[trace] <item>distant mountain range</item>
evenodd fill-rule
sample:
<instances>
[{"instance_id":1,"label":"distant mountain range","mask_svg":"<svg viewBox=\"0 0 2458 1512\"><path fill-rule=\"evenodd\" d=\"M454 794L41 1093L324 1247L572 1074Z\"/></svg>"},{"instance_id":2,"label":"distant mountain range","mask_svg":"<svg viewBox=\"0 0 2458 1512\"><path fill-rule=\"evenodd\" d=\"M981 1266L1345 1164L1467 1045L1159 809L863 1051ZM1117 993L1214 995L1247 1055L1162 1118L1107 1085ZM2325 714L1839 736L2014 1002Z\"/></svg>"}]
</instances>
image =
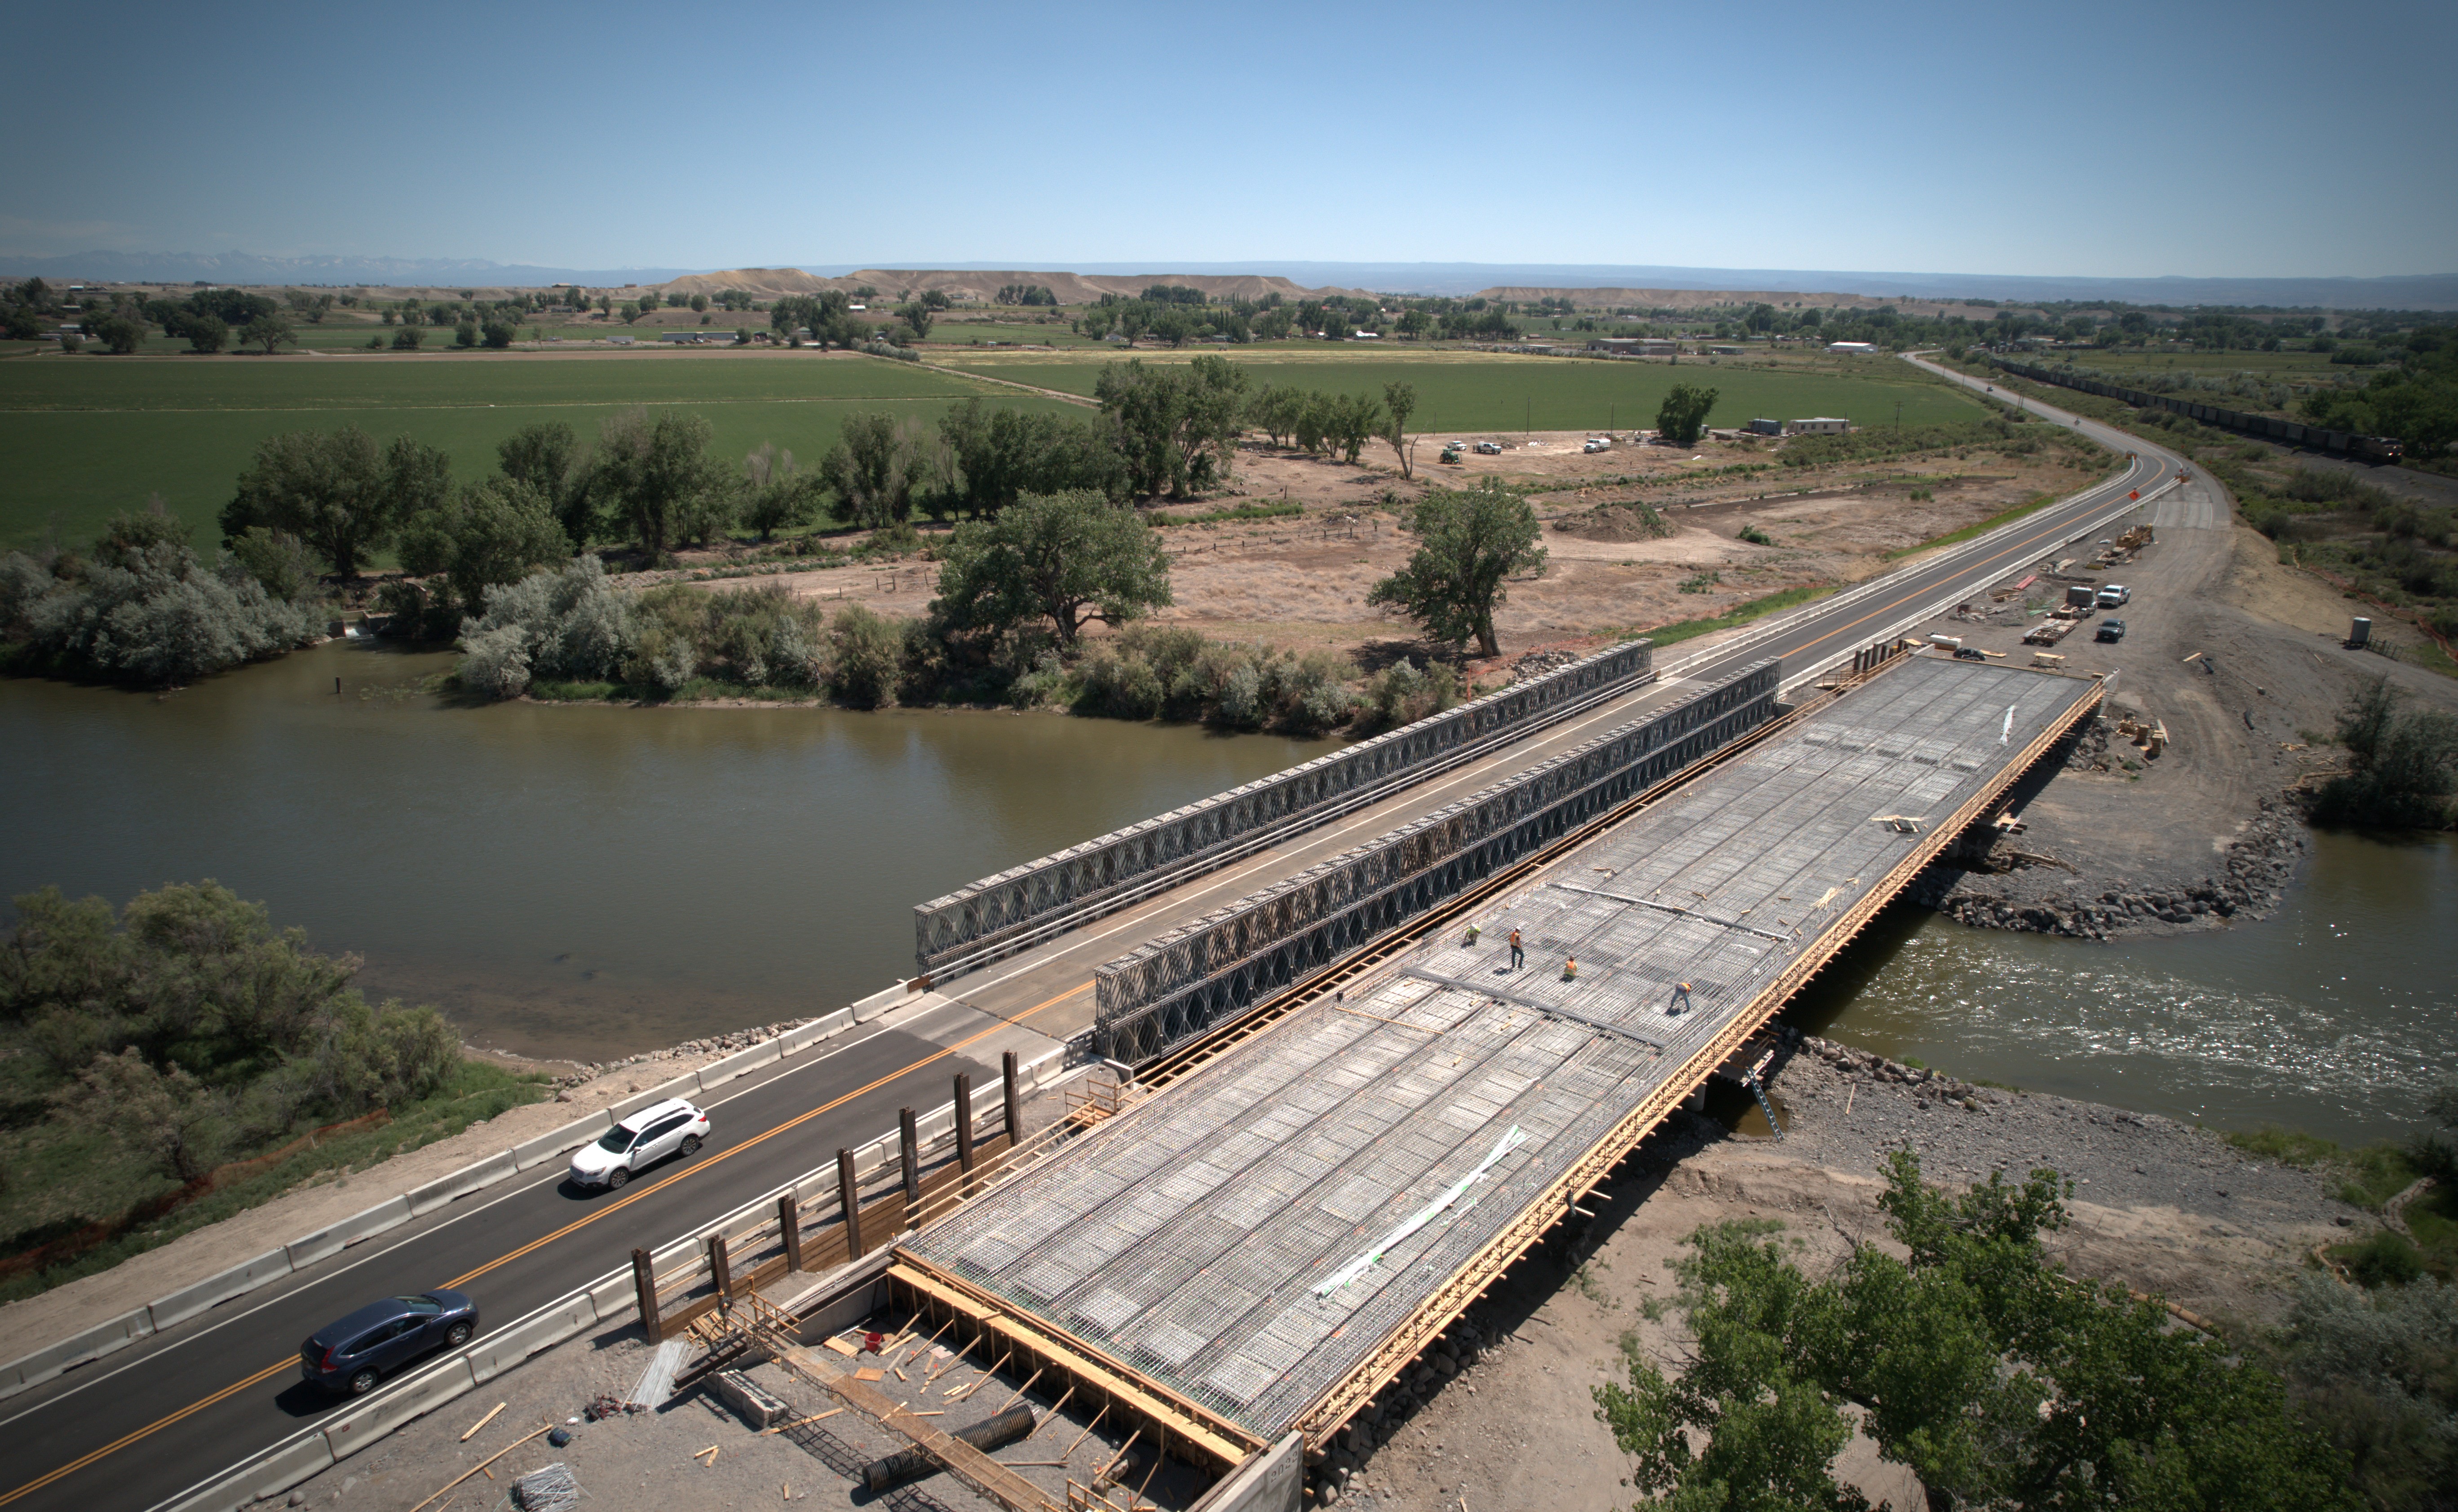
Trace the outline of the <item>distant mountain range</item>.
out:
<instances>
[{"instance_id":1,"label":"distant mountain range","mask_svg":"<svg viewBox=\"0 0 2458 1512\"><path fill-rule=\"evenodd\" d=\"M176 283L203 281L217 284L436 287L441 286L537 287L562 282L604 286L658 283L695 270L665 268L583 270L497 263L481 259L424 259L330 256L281 258L236 252L219 254L96 252L30 259L0 252L0 269L14 278L39 277L51 281Z\"/></svg>"},{"instance_id":2,"label":"distant mountain range","mask_svg":"<svg viewBox=\"0 0 2458 1512\"><path fill-rule=\"evenodd\" d=\"M2269 305L2331 308L2458 309L2458 274L2362 278L2090 278L2062 276L1697 268L1655 265L1322 262L1318 261L1167 262L1075 264L1071 273L1097 278L1272 279L1306 289L1331 288L1458 296L1494 289L1786 290L1906 300L2078 300L2178 305ZM25 259L0 252L0 273L63 281L352 285L524 287L573 281L594 287L657 283L719 270L662 268L580 269L496 263L485 260L329 257L276 258L244 253L198 254L91 253ZM998 262L938 262L943 272L995 271L1022 280L1011 259ZM863 265L805 263L800 269L821 280L866 271Z\"/></svg>"}]
</instances>

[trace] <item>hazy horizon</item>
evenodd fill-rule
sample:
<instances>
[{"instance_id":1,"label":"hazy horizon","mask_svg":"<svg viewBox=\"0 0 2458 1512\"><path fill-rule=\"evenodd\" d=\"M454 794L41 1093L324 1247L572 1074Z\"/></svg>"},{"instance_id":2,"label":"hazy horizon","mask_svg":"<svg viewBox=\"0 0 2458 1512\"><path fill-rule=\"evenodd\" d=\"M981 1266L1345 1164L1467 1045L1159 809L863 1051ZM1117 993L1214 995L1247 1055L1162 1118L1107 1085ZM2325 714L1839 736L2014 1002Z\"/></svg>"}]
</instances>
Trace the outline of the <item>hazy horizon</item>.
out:
<instances>
[{"instance_id":1,"label":"hazy horizon","mask_svg":"<svg viewBox=\"0 0 2458 1512\"><path fill-rule=\"evenodd\" d=\"M2458 97L2438 75L2458 35L2458 10L2369 0L2332 16L2330 32L2369 41L2355 83L2288 38L2305 20L2282 4L2127 8L2093 0L2051 14L1919 4L1844 9L1782 3L1713 24L1671 8L1265 7L1226 32L1215 14L1097 6L1034 10L927 2L888 28L828 10L754 3L678 14L626 3L507 22L501 10L457 4L307 10L249 0L210 27L178 26L178 62L110 90L80 68L33 69L0 103L0 122L58 171L25 176L0 221L0 262L91 252L465 259L572 269L714 269L750 264L948 266L878 249L1001 247L1019 269L1255 263L1594 265L1705 269L2058 269L2052 278L2352 278L2449 274L2458 219ZM177 18L161 7L107 0L77 14L76 32L140 42Z\"/></svg>"}]
</instances>

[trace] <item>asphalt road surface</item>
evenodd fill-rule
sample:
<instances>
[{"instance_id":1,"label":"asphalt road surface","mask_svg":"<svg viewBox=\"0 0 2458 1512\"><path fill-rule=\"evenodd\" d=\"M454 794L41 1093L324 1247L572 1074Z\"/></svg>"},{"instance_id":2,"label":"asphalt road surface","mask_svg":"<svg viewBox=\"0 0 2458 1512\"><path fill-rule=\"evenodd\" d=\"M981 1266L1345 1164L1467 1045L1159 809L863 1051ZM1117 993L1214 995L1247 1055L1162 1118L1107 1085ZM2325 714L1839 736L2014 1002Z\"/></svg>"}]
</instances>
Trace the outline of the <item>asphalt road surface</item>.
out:
<instances>
[{"instance_id":1,"label":"asphalt road surface","mask_svg":"<svg viewBox=\"0 0 2458 1512\"><path fill-rule=\"evenodd\" d=\"M2082 432L2135 459L2124 472L1991 534L1898 570L1848 592L1772 616L1705 652L1672 647L1657 659L1658 682L1216 873L941 986L945 994L852 1032L843 1043L742 1079L709 1102L713 1133L698 1156L669 1163L618 1193L583 1194L566 1186L560 1161L487 1190L0 1404L0 1505L33 1508L145 1507L175 1496L342 1408L302 1383L295 1352L313 1330L377 1296L450 1285L479 1301L483 1336L625 1264L632 1248L655 1248L704 1226L894 1128L899 1107L936 1108L958 1071L993 1086L1002 1050L1030 1061L1093 1022L1092 968L1149 938L1588 739L1638 714L1768 656L1781 657L1787 684L1868 643L1895 634L2042 558L2080 532L2104 530L2111 512L2179 472L2179 460L2150 443L2083 420ZM2041 420L2073 426L2074 416L2026 401Z\"/></svg>"}]
</instances>

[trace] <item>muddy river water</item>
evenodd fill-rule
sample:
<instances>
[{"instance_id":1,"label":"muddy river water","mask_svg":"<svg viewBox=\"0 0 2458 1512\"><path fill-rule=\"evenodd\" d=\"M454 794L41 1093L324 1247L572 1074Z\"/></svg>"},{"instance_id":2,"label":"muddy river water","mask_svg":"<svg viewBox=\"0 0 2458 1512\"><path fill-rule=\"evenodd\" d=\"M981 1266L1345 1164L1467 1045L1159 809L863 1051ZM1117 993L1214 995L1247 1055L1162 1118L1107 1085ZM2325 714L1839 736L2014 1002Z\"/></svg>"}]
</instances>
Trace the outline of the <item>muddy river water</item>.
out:
<instances>
[{"instance_id":1,"label":"muddy river water","mask_svg":"<svg viewBox=\"0 0 2458 1512\"><path fill-rule=\"evenodd\" d=\"M315 948L362 954L365 989L442 1006L473 1043L532 1054L594 1060L835 1007L911 971L911 905L983 875L1306 758L1327 744L1042 715L778 709L670 710L519 705L451 707L430 686L450 659L340 642L162 697L21 679L0 685L0 894L51 884L116 901L164 881L215 878L306 930ZM1891 911L1822 979L1792 1018L1852 1042L1981 1078L2238 1128L2274 1120L2345 1139L2400 1134L2437 1081L2458 1074L2458 845L2322 835L2305 882L2276 918L2222 933L2106 945L1964 929L1909 907Z\"/></svg>"}]
</instances>

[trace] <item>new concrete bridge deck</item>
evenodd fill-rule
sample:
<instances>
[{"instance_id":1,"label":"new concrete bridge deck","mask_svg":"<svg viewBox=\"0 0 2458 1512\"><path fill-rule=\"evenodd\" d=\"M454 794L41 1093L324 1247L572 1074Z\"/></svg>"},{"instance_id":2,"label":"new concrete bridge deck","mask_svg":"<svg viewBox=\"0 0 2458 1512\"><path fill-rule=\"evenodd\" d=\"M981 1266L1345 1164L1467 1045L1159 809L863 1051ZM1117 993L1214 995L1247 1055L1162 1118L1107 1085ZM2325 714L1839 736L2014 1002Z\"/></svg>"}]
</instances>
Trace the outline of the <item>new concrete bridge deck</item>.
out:
<instances>
[{"instance_id":1,"label":"new concrete bridge deck","mask_svg":"<svg viewBox=\"0 0 2458 1512\"><path fill-rule=\"evenodd\" d=\"M1479 910L1479 939L1454 924L1212 1058L1039 1165L906 1242L904 1264L979 1298L988 1328L1004 1313L1099 1361L1228 1435L1269 1443L1294 1428L1320 1443L1754 1031L1844 942L2100 701L2097 681L1922 656L1905 658L1513 885ZM1507 935L1520 929L1527 959L1514 967Z\"/></svg>"}]
</instances>

